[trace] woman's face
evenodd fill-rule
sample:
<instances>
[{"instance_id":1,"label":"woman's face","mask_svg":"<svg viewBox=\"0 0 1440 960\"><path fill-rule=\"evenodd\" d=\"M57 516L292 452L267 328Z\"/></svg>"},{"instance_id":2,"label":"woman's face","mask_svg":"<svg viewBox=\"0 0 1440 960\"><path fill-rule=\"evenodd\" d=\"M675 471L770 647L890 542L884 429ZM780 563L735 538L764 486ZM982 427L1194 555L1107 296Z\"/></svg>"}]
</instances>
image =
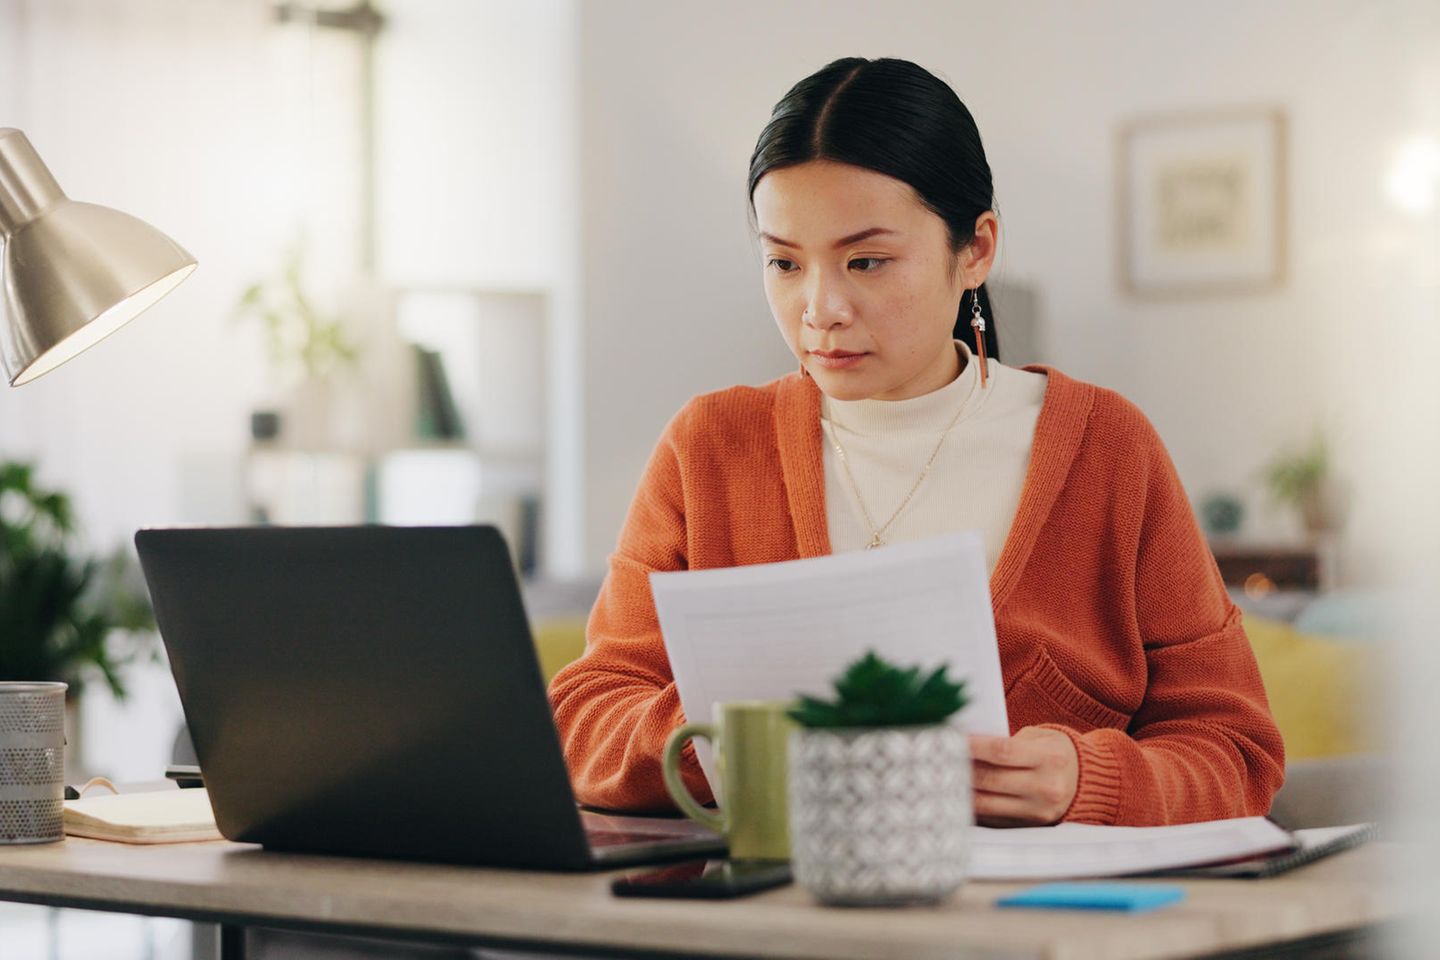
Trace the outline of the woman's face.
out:
<instances>
[{"instance_id":1,"label":"woman's face","mask_svg":"<svg viewBox=\"0 0 1440 960\"><path fill-rule=\"evenodd\" d=\"M960 367L951 335L963 292L983 281L994 255L995 217L987 211L973 243L956 255L950 251L944 220L922 204L912 188L902 181L862 167L822 160L774 170L762 176L752 196L759 230L766 295L775 320L792 351L828 397L845 400L869 398L896 400L927 394L953 380ZM846 360L829 359L818 354L837 352L860 355Z\"/></svg>"}]
</instances>

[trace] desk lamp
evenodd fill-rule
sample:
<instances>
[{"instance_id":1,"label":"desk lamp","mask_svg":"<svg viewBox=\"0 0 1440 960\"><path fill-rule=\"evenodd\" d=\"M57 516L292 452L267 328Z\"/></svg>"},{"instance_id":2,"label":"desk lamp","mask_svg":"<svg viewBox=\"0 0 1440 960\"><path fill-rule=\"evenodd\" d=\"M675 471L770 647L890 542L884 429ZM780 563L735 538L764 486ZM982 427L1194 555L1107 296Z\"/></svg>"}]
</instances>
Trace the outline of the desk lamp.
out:
<instances>
[{"instance_id":1,"label":"desk lamp","mask_svg":"<svg viewBox=\"0 0 1440 960\"><path fill-rule=\"evenodd\" d=\"M72 201L64 193L21 131L0 127L0 280L4 289L3 321L0 325L0 363L13 388L33 380L94 345L167 294L194 270L197 261L174 241L142 221L106 207ZM9 754L14 762L0 765L0 844L54 841L63 838L62 807L64 763L64 683L17 683L0 681L0 755Z\"/></svg>"},{"instance_id":2,"label":"desk lamp","mask_svg":"<svg viewBox=\"0 0 1440 960\"><path fill-rule=\"evenodd\" d=\"M0 127L0 243L4 246L0 275L4 288L4 323L0 325L0 362L12 388L35 379L94 345L167 294L196 268L196 259L166 235L138 219L110 208L69 200L21 130Z\"/></svg>"}]
</instances>

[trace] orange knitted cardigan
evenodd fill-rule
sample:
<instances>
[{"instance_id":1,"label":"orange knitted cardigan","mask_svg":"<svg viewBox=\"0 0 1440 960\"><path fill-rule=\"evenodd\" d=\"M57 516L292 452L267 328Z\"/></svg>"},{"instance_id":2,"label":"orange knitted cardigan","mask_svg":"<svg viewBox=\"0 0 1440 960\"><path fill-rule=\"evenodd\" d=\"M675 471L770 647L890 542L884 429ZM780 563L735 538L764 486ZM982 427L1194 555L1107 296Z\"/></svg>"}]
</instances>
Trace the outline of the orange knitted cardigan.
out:
<instances>
[{"instance_id":1,"label":"orange knitted cardigan","mask_svg":"<svg viewBox=\"0 0 1440 960\"><path fill-rule=\"evenodd\" d=\"M1066 732L1077 748L1080 780L1065 820L1105 824L1150 825L1265 814L1283 778L1284 752L1237 608L1227 593L1175 469L1154 427L1137 407L1115 391L1073 379L1046 364L1023 368L1049 375L1018 509L989 582L1011 730L1039 724ZM666 738L684 719L654 610L648 572L756 564L829 554L818 388L798 371L759 387L739 386L695 397L671 419L648 461L588 623L586 653L555 675L548 692L578 800L598 807L639 812L674 810L661 779L660 756ZM689 744L680 771L697 798L712 797Z\"/></svg>"}]
</instances>

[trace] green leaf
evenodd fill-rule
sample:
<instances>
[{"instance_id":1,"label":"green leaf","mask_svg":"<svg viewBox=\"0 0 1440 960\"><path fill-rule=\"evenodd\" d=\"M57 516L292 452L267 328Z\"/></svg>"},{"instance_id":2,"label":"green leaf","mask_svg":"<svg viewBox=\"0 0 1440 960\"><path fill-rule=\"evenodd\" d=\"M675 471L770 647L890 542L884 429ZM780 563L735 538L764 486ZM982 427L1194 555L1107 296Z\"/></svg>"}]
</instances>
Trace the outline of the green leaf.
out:
<instances>
[{"instance_id":1,"label":"green leaf","mask_svg":"<svg viewBox=\"0 0 1440 960\"><path fill-rule=\"evenodd\" d=\"M1324 435L1317 431L1308 447L1279 454L1261 469L1272 497L1276 502L1298 504L1325 479L1329 466L1328 448Z\"/></svg>"},{"instance_id":2,"label":"green leaf","mask_svg":"<svg viewBox=\"0 0 1440 960\"><path fill-rule=\"evenodd\" d=\"M267 355L273 369L280 374L299 373L312 380L324 379L336 368L355 362L359 350L348 338L343 318L328 316L318 309L305 287L302 239L284 253L278 273L247 288L232 311L237 318L254 318L262 324Z\"/></svg>"},{"instance_id":3,"label":"green leaf","mask_svg":"<svg viewBox=\"0 0 1440 960\"><path fill-rule=\"evenodd\" d=\"M63 680L78 691L89 673L98 673L119 697L125 693L118 669L145 649L154 650L153 615L136 566L121 552L106 561L85 556L72 545L74 520L70 499L63 493L36 487L31 465L6 461L0 464L0 493L21 497L27 509L0 522L0 678L28 680Z\"/></svg>"},{"instance_id":4,"label":"green leaf","mask_svg":"<svg viewBox=\"0 0 1440 960\"><path fill-rule=\"evenodd\" d=\"M258 306L262 302L265 288L263 284L258 282L251 285L245 289L240 298L238 306L241 308L249 308Z\"/></svg>"},{"instance_id":5,"label":"green leaf","mask_svg":"<svg viewBox=\"0 0 1440 960\"><path fill-rule=\"evenodd\" d=\"M788 713L798 724L807 727L856 727L927 724L940 722L968 704L964 681L953 682L946 676L948 665L943 664L922 677L922 666L903 668L885 662L872 650L848 666L833 683L837 698L830 702L807 694L800 694Z\"/></svg>"}]
</instances>

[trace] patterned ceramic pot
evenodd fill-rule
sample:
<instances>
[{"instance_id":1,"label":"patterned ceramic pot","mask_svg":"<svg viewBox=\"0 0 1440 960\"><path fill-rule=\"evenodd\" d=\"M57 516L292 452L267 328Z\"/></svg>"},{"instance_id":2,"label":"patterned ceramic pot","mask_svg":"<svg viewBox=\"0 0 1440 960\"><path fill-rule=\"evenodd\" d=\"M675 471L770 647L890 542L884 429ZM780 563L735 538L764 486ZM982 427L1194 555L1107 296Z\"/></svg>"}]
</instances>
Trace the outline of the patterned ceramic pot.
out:
<instances>
[{"instance_id":1,"label":"patterned ceramic pot","mask_svg":"<svg viewBox=\"0 0 1440 960\"><path fill-rule=\"evenodd\" d=\"M908 727L800 729L792 733L789 748L789 801L793 869L797 882L823 903L842 905L888 905L938 902L954 892L964 880L973 815L968 741L962 729L949 724Z\"/></svg>"}]
</instances>

